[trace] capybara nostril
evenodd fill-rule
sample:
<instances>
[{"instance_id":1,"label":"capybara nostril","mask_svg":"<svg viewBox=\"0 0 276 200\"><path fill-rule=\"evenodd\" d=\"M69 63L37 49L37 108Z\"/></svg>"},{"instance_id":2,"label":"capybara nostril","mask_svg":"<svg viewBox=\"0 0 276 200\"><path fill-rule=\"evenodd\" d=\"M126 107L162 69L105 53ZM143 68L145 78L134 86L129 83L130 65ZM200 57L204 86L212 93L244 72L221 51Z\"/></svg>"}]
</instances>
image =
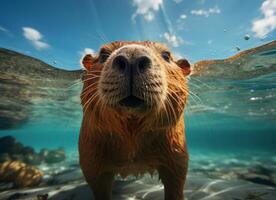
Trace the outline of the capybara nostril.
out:
<instances>
[{"instance_id":1,"label":"capybara nostril","mask_svg":"<svg viewBox=\"0 0 276 200\"><path fill-rule=\"evenodd\" d=\"M135 65L140 73L144 73L146 70L146 69L150 68L152 63L150 58L146 56L144 56L137 58L135 61Z\"/></svg>"},{"instance_id":2,"label":"capybara nostril","mask_svg":"<svg viewBox=\"0 0 276 200\"><path fill-rule=\"evenodd\" d=\"M121 55L120 55L116 57L115 57L112 63L112 67L122 73L126 73L125 72L129 65L129 63L126 57Z\"/></svg>"}]
</instances>

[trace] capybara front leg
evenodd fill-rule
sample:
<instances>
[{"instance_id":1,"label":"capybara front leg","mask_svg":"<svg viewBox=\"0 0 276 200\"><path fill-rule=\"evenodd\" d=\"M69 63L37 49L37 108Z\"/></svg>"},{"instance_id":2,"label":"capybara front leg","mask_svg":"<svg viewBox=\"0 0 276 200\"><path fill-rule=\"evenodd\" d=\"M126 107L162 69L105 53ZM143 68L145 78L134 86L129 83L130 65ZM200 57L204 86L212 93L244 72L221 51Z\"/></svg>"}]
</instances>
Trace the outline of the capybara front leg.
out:
<instances>
[{"instance_id":1,"label":"capybara front leg","mask_svg":"<svg viewBox=\"0 0 276 200\"><path fill-rule=\"evenodd\" d=\"M187 170L187 166L184 166L185 165L187 165L185 163L181 166L177 167L177 169L171 169L170 167L166 166L161 166L158 170L160 179L164 185L165 200L184 200L184 196L183 192L186 176Z\"/></svg>"},{"instance_id":2,"label":"capybara front leg","mask_svg":"<svg viewBox=\"0 0 276 200\"><path fill-rule=\"evenodd\" d=\"M109 173L105 172L107 173L103 173L100 175L92 178L92 177L87 180L89 185L91 188L93 192L94 198L94 200L111 200L112 191L112 187L114 179L114 177L113 173Z\"/></svg>"}]
</instances>

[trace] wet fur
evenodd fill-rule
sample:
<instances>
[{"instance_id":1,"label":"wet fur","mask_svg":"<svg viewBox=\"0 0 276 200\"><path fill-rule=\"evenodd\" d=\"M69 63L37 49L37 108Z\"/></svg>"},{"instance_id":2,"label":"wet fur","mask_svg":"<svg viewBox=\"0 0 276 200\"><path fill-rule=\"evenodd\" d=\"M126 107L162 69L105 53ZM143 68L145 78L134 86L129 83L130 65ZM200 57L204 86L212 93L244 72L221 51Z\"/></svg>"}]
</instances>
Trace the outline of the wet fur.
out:
<instances>
[{"instance_id":1,"label":"wet fur","mask_svg":"<svg viewBox=\"0 0 276 200\"><path fill-rule=\"evenodd\" d=\"M91 68L85 72L81 97L81 101L83 108L83 117L79 140L79 144L80 164L85 177L93 192L96 200L106 200L111 199L111 192L114 175L119 174L124 177L131 174L137 175L157 170L160 178L164 185L165 195L165 200L183 200L183 189L186 177L188 165L188 155L186 145L184 130L184 109L188 95L188 90L186 82L186 78L181 68L177 66L177 62L172 58L171 63L166 62L160 55L160 51L168 48L158 43L150 42L114 42L101 48L113 52L125 45L130 44L134 44L143 45L150 49L156 61L157 65L164 75L161 79L152 77L151 80L159 80L152 84L151 89L165 89L155 95L148 92L145 97L151 106L148 111L129 112L104 100L99 88L103 86L102 80L104 71L106 67L98 62L98 58L87 57L83 62L91 62ZM156 83L161 81L166 83L159 87ZM165 95L160 93L165 90ZM108 82L104 87L108 87Z\"/></svg>"}]
</instances>

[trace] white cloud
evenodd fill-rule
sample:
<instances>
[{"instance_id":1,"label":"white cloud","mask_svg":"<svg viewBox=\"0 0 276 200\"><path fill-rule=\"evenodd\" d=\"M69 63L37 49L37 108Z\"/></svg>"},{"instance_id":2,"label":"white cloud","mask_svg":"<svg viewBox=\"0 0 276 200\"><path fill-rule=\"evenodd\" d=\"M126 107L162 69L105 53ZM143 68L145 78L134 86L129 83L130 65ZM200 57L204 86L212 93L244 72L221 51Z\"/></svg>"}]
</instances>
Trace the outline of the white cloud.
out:
<instances>
[{"instance_id":1,"label":"white cloud","mask_svg":"<svg viewBox=\"0 0 276 200\"><path fill-rule=\"evenodd\" d=\"M173 54L175 59L178 60L182 58L183 58L181 54L178 52L174 52Z\"/></svg>"},{"instance_id":2,"label":"white cloud","mask_svg":"<svg viewBox=\"0 0 276 200\"><path fill-rule=\"evenodd\" d=\"M144 18L148 21L152 21L154 18L154 16L153 12L148 12L145 16L144 14Z\"/></svg>"},{"instance_id":3,"label":"white cloud","mask_svg":"<svg viewBox=\"0 0 276 200\"><path fill-rule=\"evenodd\" d=\"M135 12L132 16L132 20L135 21L135 19L138 15L142 15L144 18L144 19L148 21L152 21L153 20L155 16L154 17L154 12L158 11L162 5L163 4L163 0L133 0L133 5L137 7L137 8Z\"/></svg>"},{"instance_id":4,"label":"white cloud","mask_svg":"<svg viewBox=\"0 0 276 200\"><path fill-rule=\"evenodd\" d=\"M174 2L178 4L182 2L182 0L173 0Z\"/></svg>"},{"instance_id":5,"label":"white cloud","mask_svg":"<svg viewBox=\"0 0 276 200\"><path fill-rule=\"evenodd\" d=\"M35 47L39 50L41 50L49 47L49 44L46 43L39 40L35 40L33 41L32 41Z\"/></svg>"},{"instance_id":6,"label":"white cloud","mask_svg":"<svg viewBox=\"0 0 276 200\"><path fill-rule=\"evenodd\" d=\"M212 40L208 40L207 43L208 44L210 45L214 42Z\"/></svg>"},{"instance_id":7,"label":"white cloud","mask_svg":"<svg viewBox=\"0 0 276 200\"><path fill-rule=\"evenodd\" d=\"M0 31L8 33L10 31L2 26L0 26Z\"/></svg>"},{"instance_id":8,"label":"white cloud","mask_svg":"<svg viewBox=\"0 0 276 200\"><path fill-rule=\"evenodd\" d=\"M49 47L51 46L47 43L43 41L42 42L43 36L38 30L37 30L33 28L29 27L22 27L23 31L23 36L32 43L37 50L40 50L45 49Z\"/></svg>"},{"instance_id":9,"label":"white cloud","mask_svg":"<svg viewBox=\"0 0 276 200\"><path fill-rule=\"evenodd\" d=\"M26 39L36 41L36 40L40 40L42 37L41 33L38 31L32 28L28 27L23 27L23 34Z\"/></svg>"},{"instance_id":10,"label":"white cloud","mask_svg":"<svg viewBox=\"0 0 276 200\"><path fill-rule=\"evenodd\" d=\"M263 18L254 20L252 26L252 30L255 34L256 37L260 38L264 38L271 32L276 28L276 0L265 0L262 4L261 8L260 8L263 15Z\"/></svg>"},{"instance_id":11,"label":"white cloud","mask_svg":"<svg viewBox=\"0 0 276 200\"><path fill-rule=\"evenodd\" d=\"M173 47L178 47L183 43L183 39L182 38L177 36L173 34L171 34L167 32L165 32L162 36L166 41L167 44Z\"/></svg>"},{"instance_id":12,"label":"white cloud","mask_svg":"<svg viewBox=\"0 0 276 200\"><path fill-rule=\"evenodd\" d=\"M215 6L215 7L207 9L206 11L205 9L193 10L192 9L191 14L195 15L208 17L212 14L220 14L221 12L220 8L217 6Z\"/></svg>"},{"instance_id":13,"label":"white cloud","mask_svg":"<svg viewBox=\"0 0 276 200\"><path fill-rule=\"evenodd\" d=\"M183 14L181 14L177 20L176 23L176 27L178 30L182 30L184 27L185 22L187 18L187 15Z\"/></svg>"},{"instance_id":14,"label":"white cloud","mask_svg":"<svg viewBox=\"0 0 276 200\"><path fill-rule=\"evenodd\" d=\"M179 18L184 20L185 19L187 18L187 15L183 14L182 15L181 14Z\"/></svg>"},{"instance_id":15,"label":"white cloud","mask_svg":"<svg viewBox=\"0 0 276 200\"><path fill-rule=\"evenodd\" d=\"M80 56L84 56L88 54L96 55L96 54L95 50L94 50L90 48L84 48L84 50L80 52L78 52L82 55Z\"/></svg>"}]
</instances>

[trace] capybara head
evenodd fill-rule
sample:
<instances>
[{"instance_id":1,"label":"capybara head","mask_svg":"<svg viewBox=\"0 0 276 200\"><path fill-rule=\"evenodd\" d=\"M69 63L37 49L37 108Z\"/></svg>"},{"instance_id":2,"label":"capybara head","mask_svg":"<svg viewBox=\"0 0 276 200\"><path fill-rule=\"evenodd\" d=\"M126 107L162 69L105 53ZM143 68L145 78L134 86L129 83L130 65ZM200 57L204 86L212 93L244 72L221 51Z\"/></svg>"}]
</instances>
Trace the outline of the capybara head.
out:
<instances>
[{"instance_id":1,"label":"capybara head","mask_svg":"<svg viewBox=\"0 0 276 200\"><path fill-rule=\"evenodd\" d=\"M188 93L186 77L190 72L190 65L187 60L183 59L176 61L172 54L167 47L160 43L147 41L143 42L113 42L101 47L98 55L85 55L81 62L86 70L83 79L84 84L81 96L84 113L94 113L95 118L101 121L107 121L109 117L113 119L132 116L136 119L145 120L150 117L154 117L157 121L168 122L172 122L177 120L183 112Z\"/></svg>"}]
</instances>

